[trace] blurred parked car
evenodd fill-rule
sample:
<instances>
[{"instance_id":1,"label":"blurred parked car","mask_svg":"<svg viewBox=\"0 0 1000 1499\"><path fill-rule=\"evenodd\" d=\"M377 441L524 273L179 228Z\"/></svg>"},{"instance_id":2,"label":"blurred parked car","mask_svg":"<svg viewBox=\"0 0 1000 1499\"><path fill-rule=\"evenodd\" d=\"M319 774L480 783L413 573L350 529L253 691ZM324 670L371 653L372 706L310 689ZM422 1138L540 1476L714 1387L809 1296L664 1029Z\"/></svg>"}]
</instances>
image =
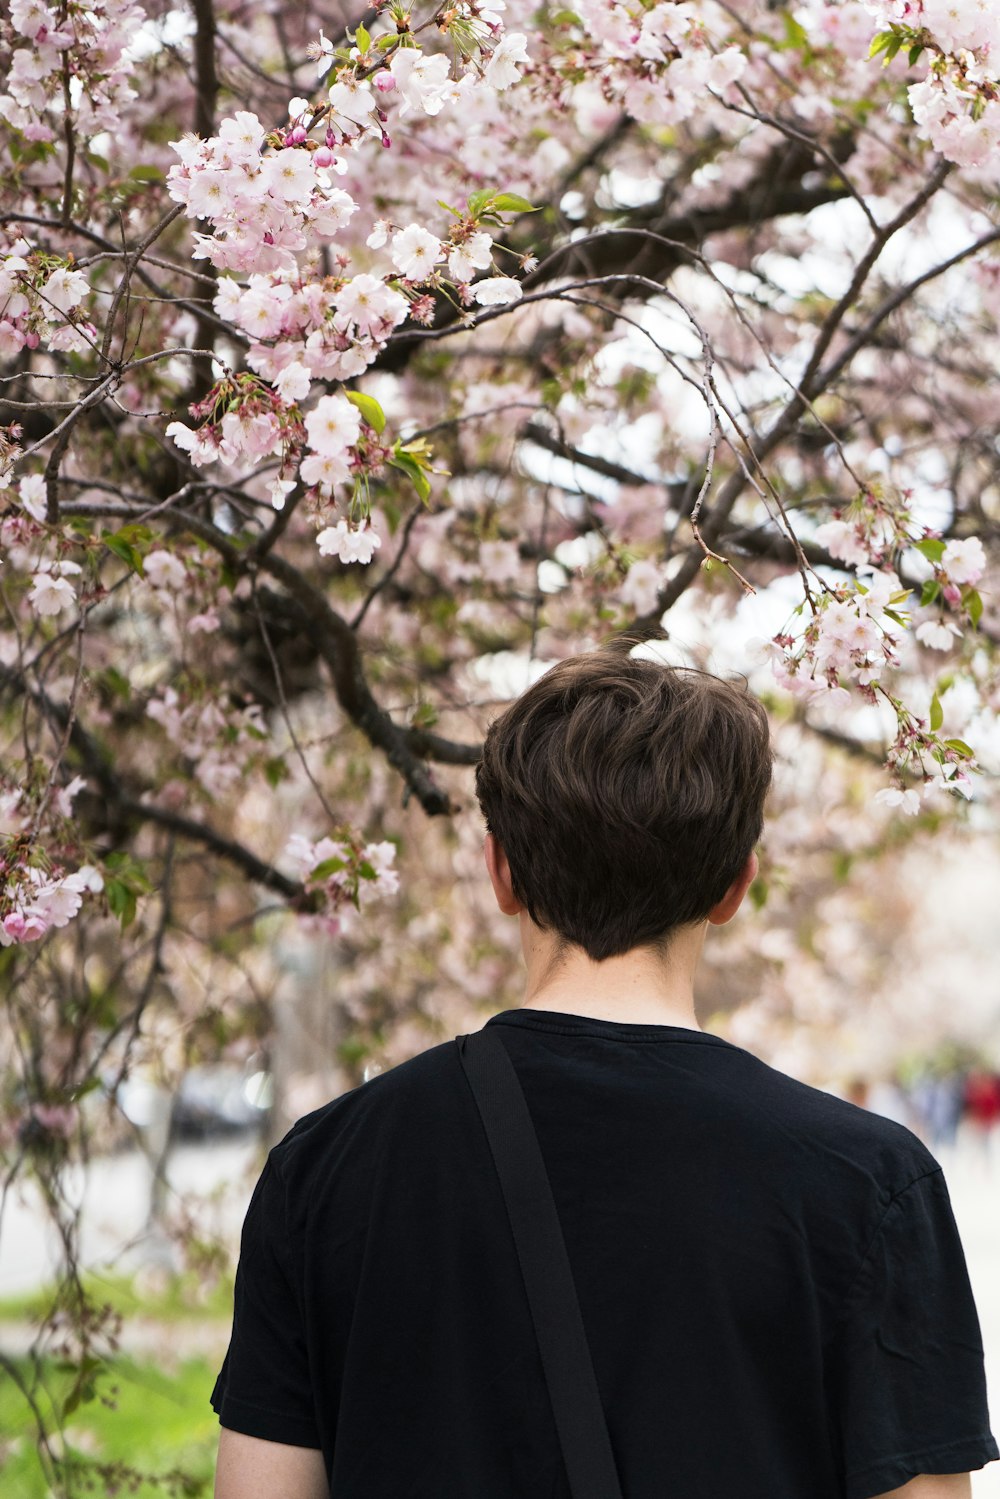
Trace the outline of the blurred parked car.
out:
<instances>
[{"instance_id":1,"label":"blurred parked car","mask_svg":"<svg viewBox=\"0 0 1000 1499\"><path fill-rule=\"evenodd\" d=\"M115 1096L118 1106L127 1119L140 1130L154 1129L169 1110L169 1130L172 1138L200 1140L264 1128L271 1104L273 1091L271 1075L256 1064L246 1067L227 1064L195 1066L185 1072L173 1098L151 1077L138 1073L132 1074L118 1086Z\"/></svg>"}]
</instances>

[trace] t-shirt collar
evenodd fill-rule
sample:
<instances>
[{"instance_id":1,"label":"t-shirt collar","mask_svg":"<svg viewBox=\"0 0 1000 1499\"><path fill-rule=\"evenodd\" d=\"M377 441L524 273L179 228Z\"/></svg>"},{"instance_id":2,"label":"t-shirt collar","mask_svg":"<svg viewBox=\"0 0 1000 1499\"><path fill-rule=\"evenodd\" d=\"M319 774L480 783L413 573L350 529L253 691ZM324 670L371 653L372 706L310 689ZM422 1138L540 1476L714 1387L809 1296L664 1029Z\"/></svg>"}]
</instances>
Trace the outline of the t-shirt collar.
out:
<instances>
[{"instance_id":1,"label":"t-shirt collar","mask_svg":"<svg viewBox=\"0 0 1000 1499\"><path fill-rule=\"evenodd\" d=\"M501 1024L518 1025L528 1029L566 1034L591 1035L613 1040L638 1040L705 1043L739 1049L720 1037L704 1031L678 1025L615 1021L557 1011L520 1007L502 1011L490 1017L484 1025Z\"/></svg>"}]
</instances>

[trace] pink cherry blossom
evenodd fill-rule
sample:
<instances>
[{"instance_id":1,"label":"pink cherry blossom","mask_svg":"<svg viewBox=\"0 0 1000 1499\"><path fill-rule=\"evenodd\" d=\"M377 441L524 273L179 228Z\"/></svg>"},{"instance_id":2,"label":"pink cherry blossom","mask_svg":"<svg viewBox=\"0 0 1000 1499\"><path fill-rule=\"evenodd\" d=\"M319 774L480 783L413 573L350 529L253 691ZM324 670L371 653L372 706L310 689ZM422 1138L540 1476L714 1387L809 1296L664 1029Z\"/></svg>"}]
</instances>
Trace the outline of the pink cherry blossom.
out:
<instances>
[{"instance_id":1,"label":"pink cherry blossom","mask_svg":"<svg viewBox=\"0 0 1000 1499\"><path fill-rule=\"evenodd\" d=\"M426 114L436 115L444 103L443 92L448 82L449 66L447 57L441 54L426 56L415 47L398 48L393 54L389 66L397 88L402 97L401 116L413 109L423 110Z\"/></svg>"},{"instance_id":2,"label":"pink cherry blossom","mask_svg":"<svg viewBox=\"0 0 1000 1499\"><path fill-rule=\"evenodd\" d=\"M382 338L405 318L408 305L400 293L367 272L355 276L342 287L336 295L336 323L340 328L356 330L358 336Z\"/></svg>"},{"instance_id":3,"label":"pink cherry blossom","mask_svg":"<svg viewBox=\"0 0 1000 1499\"><path fill-rule=\"evenodd\" d=\"M896 809L910 816L916 815L919 811L920 805L920 794L915 790L892 786L884 788L876 792L872 799L875 804L882 805Z\"/></svg>"},{"instance_id":4,"label":"pink cherry blossom","mask_svg":"<svg viewBox=\"0 0 1000 1499\"><path fill-rule=\"evenodd\" d=\"M665 583L665 572L662 564L649 559L641 559L632 563L619 591L622 602L639 614L647 614L656 607L660 592Z\"/></svg>"},{"instance_id":5,"label":"pink cherry blossom","mask_svg":"<svg viewBox=\"0 0 1000 1499\"><path fill-rule=\"evenodd\" d=\"M370 563L376 550L381 546L381 537L372 528L358 529L352 528L341 518L332 526L323 529L317 536L318 548L321 556L335 556L345 563Z\"/></svg>"},{"instance_id":6,"label":"pink cherry blossom","mask_svg":"<svg viewBox=\"0 0 1000 1499\"><path fill-rule=\"evenodd\" d=\"M292 148L283 148L263 158L261 164L261 176L272 196L285 202L300 203L308 199L314 186L315 172L309 153Z\"/></svg>"},{"instance_id":7,"label":"pink cherry blossom","mask_svg":"<svg viewBox=\"0 0 1000 1499\"><path fill-rule=\"evenodd\" d=\"M80 272L58 266L47 279L42 289L42 293L45 303L57 312L66 313L77 307L90 290L85 276Z\"/></svg>"},{"instance_id":8,"label":"pink cherry blossom","mask_svg":"<svg viewBox=\"0 0 1000 1499\"><path fill-rule=\"evenodd\" d=\"M442 256L442 245L440 239L414 223L393 236L390 246L390 255L393 263L403 276L416 281L424 280L431 272L434 265Z\"/></svg>"},{"instance_id":9,"label":"pink cherry blossom","mask_svg":"<svg viewBox=\"0 0 1000 1499\"><path fill-rule=\"evenodd\" d=\"M450 273L457 281L471 281L477 269L486 269L492 265L493 242L489 234L477 231L461 243L452 247L448 254L448 265Z\"/></svg>"},{"instance_id":10,"label":"pink cherry blossom","mask_svg":"<svg viewBox=\"0 0 1000 1499\"><path fill-rule=\"evenodd\" d=\"M340 393L321 397L314 408L306 415L305 424L309 445L316 454L337 457L357 441L360 430L361 419L360 412Z\"/></svg>"},{"instance_id":11,"label":"pink cherry blossom","mask_svg":"<svg viewBox=\"0 0 1000 1499\"><path fill-rule=\"evenodd\" d=\"M498 91L503 91L511 87L522 76L517 64L525 64L531 62L527 49L527 38L523 33L514 32L505 34L491 54L485 70L486 82Z\"/></svg>"},{"instance_id":12,"label":"pink cherry blossom","mask_svg":"<svg viewBox=\"0 0 1000 1499\"><path fill-rule=\"evenodd\" d=\"M953 583L974 585L981 579L986 569L986 555L981 541L976 537L947 541L942 558L942 566Z\"/></svg>"},{"instance_id":13,"label":"pink cherry blossom","mask_svg":"<svg viewBox=\"0 0 1000 1499\"><path fill-rule=\"evenodd\" d=\"M187 581L187 570L174 552L160 549L149 553L145 558L143 564L143 572L146 579L152 584L154 588L175 591L184 587Z\"/></svg>"},{"instance_id":14,"label":"pink cherry blossom","mask_svg":"<svg viewBox=\"0 0 1000 1499\"><path fill-rule=\"evenodd\" d=\"M483 306L497 306L508 305L517 301L522 297L522 289L519 283L512 278L503 276L491 276L477 283L472 289L473 300Z\"/></svg>"},{"instance_id":15,"label":"pink cherry blossom","mask_svg":"<svg viewBox=\"0 0 1000 1499\"><path fill-rule=\"evenodd\" d=\"M961 639L961 631L952 621L930 619L922 622L915 629L915 637L920 643L931 649L944 651L953 647L956 638Z\"/></svg>"},{"instance_id":16,"label":"pink cherry blossom","mask_svg":"<svg viewBox=\"0 0 1000 1499\"><path fill-rule=\"evenodd\" d=\"M56 564L51 568L34 574L29 600L36 612L41 615L57 615L75 606L77 602L76 592L71 582L56 569L60 565ZM80 571L79 566L63 562L60 569Z\"/></svg>"},{"instance_id":17,"label":"pink cherry blossom","mask_svg":"<svg viewBox=\"0 0 1000 1499\"><path fill-rule=\"evenodd\" d=\"M291 361L275 378L274 385L282 399L287 402L301 402L307 397L310 389L310 372L301 361Z\"/></svg>"},{"instance_id":18,"label":"pink cherry blossom","mask_svg":"<svg viewBox=\"0 0 1000 1499\"><path fill-rule=\"evenodd\" d=\"M44 476L40 473L24 476L18 484L18 495L22 506L31 517L40 522L45 521L47 501Z\"/></svg>"},{"instance_id":19,"label":"pink cherry blossom","mask_svg":"<svg viewBox=\"0 0 1000 1499\"><path fill-rule=\"evenodd\" d=\"M329 496L336 485L349 480L351 475L350 463L345 449L326 453L311 453L306 456L300 467L300 475L305 484L318 486L323 494Z\"/></svg>"},{"instance_id":20,"label":"pink cherry blossom","mask_svg":"<svg viewBox=\"0 0 1000 1499\"><path fill-rule=\"evenodd\" d=\"M814 538L818 546L824 547L835 557L853 564L859 564L868 561L868 552L858 534L857 527L842 520L832 520L817 527Z\"/></svg>"}]
</instances>

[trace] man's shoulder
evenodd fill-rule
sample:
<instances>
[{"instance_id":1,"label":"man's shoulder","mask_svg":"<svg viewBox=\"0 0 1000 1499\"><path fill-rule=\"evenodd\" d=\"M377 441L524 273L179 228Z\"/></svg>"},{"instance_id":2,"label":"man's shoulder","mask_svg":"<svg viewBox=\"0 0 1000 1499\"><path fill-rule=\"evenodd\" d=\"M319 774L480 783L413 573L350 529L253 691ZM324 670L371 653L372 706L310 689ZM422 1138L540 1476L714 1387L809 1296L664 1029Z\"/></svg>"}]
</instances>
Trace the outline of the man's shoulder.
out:
<instances>
[{"instance_id":1,"label":"man's shoulder","mask_svg":"<svg viewBox=\"0 0 1000 1499\"><path fill-rule=\"evenodd\" d=\"M747 1058L748 1101L759 1111L760 1127L775 1137L786 1139L803 1162L830 1173L830 1180L843 1173L868 1177L884 1199L892 1197L922 1176L941 1169L939 1163L917 1134L905 1125L856 1104L829 1091L797 1079L752 1054L744 1053Z\"/></svg>"},{"instance_id":2,"label":"man's shoulder","mask_svg":"<svg viewBox=\"0 0 1000 1499\"><path fill-rule=\"evenodd\" d=\"M454 1039L435 1044L377 1074L298 1119L270 1154L282 1174L304 1168L313 1159L329 1159L330 1152L349 1148L352 1143L388 1133L399 1120L409 1127L419 1120L426 1128L447 1109L451 1091L446 1085L460 1067Z\"/></svg>"},{"instance_id":3,"label":"man's shoulder","mask_svg":"<svg viewBox=\"0 0 1000 1499\"><path fill-rule=\"evenodd\" d=\"M739 1138L790 1185L795 1176L823 1192L863 1187L866 1198L873 1193L884 1203L919 1178L941 1167L913 1130L794 1077L739 1047L731 1048L741 1061L713 1102L714 1126L731 1142ZM368 1169L380 1154L396 1150L408 1160L418 1141L426 1154L446 1145L467 1123L461 1064L454 1038L434 1044L353 1088L299 1119L271 1155L281 1174L303 1184L316 1168L325 1171L334 1161L351 1159Z\"/></svg>"}]
</instances>

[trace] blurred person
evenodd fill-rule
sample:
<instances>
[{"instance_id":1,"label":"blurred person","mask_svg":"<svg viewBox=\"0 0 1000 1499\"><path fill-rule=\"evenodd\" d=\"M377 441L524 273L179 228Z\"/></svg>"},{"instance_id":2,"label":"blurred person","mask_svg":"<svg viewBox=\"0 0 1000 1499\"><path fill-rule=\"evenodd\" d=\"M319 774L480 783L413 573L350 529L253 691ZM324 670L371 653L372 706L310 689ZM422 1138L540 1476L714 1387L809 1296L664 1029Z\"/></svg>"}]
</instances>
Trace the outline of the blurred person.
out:
<instances>
[{"instance_id":1,"label":"blurred person","mask_svg":"<svg viewBox=\"0 0 1000 1499\"><path fill-rule=\"evenodd\" d=\"M912 1096L923 1136L933 1150L951 1151L956 1145L959 1124L964 1110L964 1075L956 1069L938 1070L931 1068L924 1072L913 1085Z\"/></svg>"},{"instance_id":2,"label":"blurred person","mask_svg":"<svg viewBox=\"0 0 1000 1499\"><path fill-rule=\"evenodd\" d=\"M982 1159L988 1165L992 1165L994 1157L993 1141L1000 1117L1000 1076L983 1068L972 1068L966 1076L964 1097L965 1113L968 1119Z\"/></svg>"},{"instance_id":3,"label":"blurred person","mask_svg":"<svg viewBox=\"0 0 1000 1499\"><path fill-rule=\"evenodd\" d=\"M859 1077L853 1077L848 1081L846 1097L849 1101L860 1107L868 1107L869 1085L866 1079Z\"/></svg>"},{"instance_id":4,"label":"blurred person","mask_svg":"<svg viewBox=\"0 0 1000 1499\"><path fill-rule=\"evenodd\" d=\"M870 1088L866 1102L869 1109L885 1118L892 1120L909 1128L913 1122L914 1113L907 1096L897 1076L877 1079Z\"/></svg>"},{"instance_id":5,"label":"blurred person","mask_svg":"<svg viewBox=\"0 0 1000 1499\"><path fill-rule=\"evenodd\" d=\"M1000 1456L989 1425L979 1321L941 1166L909 1129L779 1073L744 1049L701 1029L694 1011L694 976L708 928L734 918L754 877L772 760L765 712L743 684L629 655L627 641L556 664L490 725L475 782L486 824L485 863L500 910L518 923L526 974L524 1001L484 1022L508 1054L530 1111L558 1211L624 1499L871 1499L964 1499L970 1473ZM221 1421L216 1499L567 1499L571 1492L504 1196L457 1042L452 1039L382 1073L300 1120L269 1156L244 1222L231 1343L211 1399Z\"/></svg>"}]
</instances>

